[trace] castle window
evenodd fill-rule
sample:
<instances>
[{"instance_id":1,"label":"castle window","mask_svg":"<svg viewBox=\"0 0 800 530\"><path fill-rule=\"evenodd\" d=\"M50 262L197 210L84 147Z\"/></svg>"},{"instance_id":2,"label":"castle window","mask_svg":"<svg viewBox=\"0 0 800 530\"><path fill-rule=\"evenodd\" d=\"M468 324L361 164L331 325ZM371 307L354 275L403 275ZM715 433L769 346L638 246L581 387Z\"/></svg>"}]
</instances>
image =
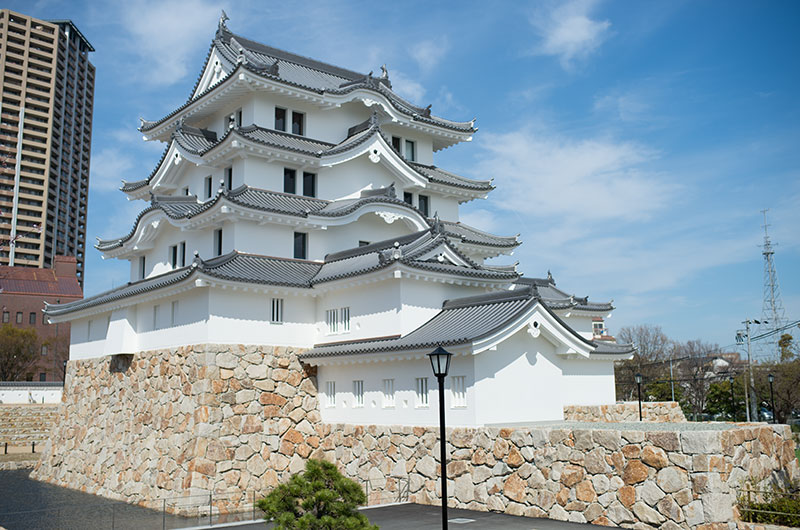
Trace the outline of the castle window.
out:
<instances>
[{"instance_id":1,"label":"castle window","mask_svg":"<svg viewBox=\"0 0 800 530\"><path fill-rule=\"evenodd\" d=\"M298 135L304 135L304 121L305 116L302 112L292 111L292 133Z\"/></svg>"},{"instance_id":2,"label":"castle window","mask_svg":"<svg viewBox=\"0 0 800 530\"><path fill-rule=\"evenodd\" d=\"M236 112L236 124L237 128L242 126L243 114L242 108L239 108Z\"/></svg>"},{"instance_id":3,"label":"castle window","mask_svg":"<svg viewBox=\"0 0 800 530\"><path fill-rule=\"evenodd\" d=\"M284 168L284 193L295 194L296 192L296 170L288 168Z\"/></svg>"},{"instance_id":4,"label":"castle window","mask_svg":"<svg viewBox=\"0 0 800 530\"><path fill-rule=\"evenodd\" d=\"M153 307L152 318L152 329L155 330L159 329L160 311L160 305L154 305Z\"/></svg>"},{"instance_id":5,"label":"castle window","mask_svg":"<svg viewBox=\"0 0 800 530\"><path fill-rule=\"evenodd\" d=\"M214 248L213 250L214 256L218 256L222 255L223 249L223 231L221 228L214 231Z\"/></svg>"},{"instance_id":6,"label":"castle window","mask_svg":"<svg viewBox=\"0 0 800 530\"><path fill-rule=\"evenodd\" d=\"M396 136L392 136L391 143L393 148L399 153L401 152L401 138Z\"/></svg>"},{"instance_id":7,"label":"castle window","mask_svg":"<svg viewBox=\"0 0 800 530\"><path fill-rule=\"evenodd\" d=\"M364 407L364 395L363 380L353 380L353 388L354 400L353 407Z\"/></svg>"},{"instance_id":8,"label":"castle window","mask_svg":"<svg viewBox=\"0 0 800 530\"><path fill-rule=\"evenodd\" d=\"M293 255L295 259L307 259L307 234L302 232L294 232L294 253Z\"/></svg>"},{"instance_id":9,"label":"castle window","mask_svg":"<svg viewBox=\"0 0 800 530\"><path fill-rule=\"evenodd\" d=\"M428 377L423 377L421 378L416 378L416 407L421 408L425 408L429 406L428 391Z\"/></svg>"},{"instance_id":10,"label":"castle window","mask_svg":"<svg viewBox=\"0 0 800 530\"><path fill-rule=\"evenodd\" d=\"M171 304L170 322L170 326L175 326L177 322L178 318L178 307L179 301L172 301Z\"/></svg>"},{"instance_id":11,"label":"castle window","mask_svg":"<svg viewBox=\"0 0 800 530\"><path fill-rule=\"evenodd\" d=\"M466 393L465 376L454 376L450 378L451 384L451 391L452 395L451 406L453 408L466 407Z\"/></svg>"},{"instance_id":12,"label":"castle window","mask_svg":"<svg viewBox=\"0 0 800 530\"><path fill-rule=\"evenodd\" d=\"M275 118L274 129L281 131L286 131L286 109L277 107L275 109Z\"/></svg>"},{"instance_id":13,"label":"castle window","mask_svg":"<svg viewBox=\"0 0 800 530\"><path fill-rule=\"evenodd\" d=\"M332 334L345 333L350 331L350 307L344 307L342 308L332 309L326 310L326 319L327 333Z\"/></svg>"},{"instance_id":14,"label":"castle window","mask_svg":"<svg viewBox=\"0 0 800 530\"><path fill-rule=\"evenodd\" d=\"M391 408L395 406L394 379L383 379L383 408Z\"/></svg>"},{"instance_id":15,"label":"castle window","mask_svg":"<svg viewBox=\"0 0 800 530\"><path fill-rule=\"evenodd\" d=\"M335 381L326 381L326 407L330 408L334 408L336 405L336 398Z\"/></svg>"},{"instance_id":16,"label":"castle window","mask_svg":"<svg viewBox=\"0 0 800 530\"><path fill-rule=\"evenodd\" d=\"M309 197L316 197L316 174L307 172L303 172L303 195Z\"/></svg>"},{"instance_id":17,"label":"castle window","mask_svg":"<svg viewBox=\"0 0 800 530\"><path fill-rule=\"evenodd\" d=\"M429 196L419 194L418 199L418 208L426 217L429 216Z\"/></svg>"},{"instance_id":18,"label":"castle window","mask_svg":"<svg viewBox=\"0 0 800 530\"><path fill-rule=\"evenodd\" d=\"M177 268L179 260L179 250L178 245L173 245L169 247L169 256L170 263L173 269Z\"/></svg>"},{"instance_id":19,"label":"castle window","mask_svg":"<svg viewBox=\"0 0 800 530\"><path fill-rule=\"evenodd\" d=\"M410 192L404 192L403 197L404 202L405 202L410 205L413 205L413 194Z\"/></svg>"},{"instance_id":20,"label":"castle window","mask_svg":"<svg viewBox=\"0 0 800 530\"><path fill-rule=\"evenodd\" d=\"M226 187L228 191L229 190L233 189L233 168L231 167L227 167L224 171Z\"/></svg>"},{"instance_id":21,"label":"castle window","mask_svg":"<svg viewBox=\"0 0 800 530\"><path fill-rule=\"evenodd\" d=\"M144 279L146 274L146 257L144 256L140 256L139 259L139 277L140 279Z\"/></svg>"},{"instance_id":22,"label":"castle window","mask_svg":"<svg viewBox=\"0 0 800 530\"><path fill-rule=\"evenodd\" d=\"M416 146L414 141L409 140L405 140L405 158L410 161L416 161Z\"/></svg>"},{"instance_id":23,"label":"castle window","mask_svg":"<svg viewBox=\"0 0 800 530\"><path fill-rule=\"evenodd\" d=\"M283 314L284 300L281 298L271 298L271 323L283 323Z\"/></svg>"},{"instance_id":24,"label":"castle window","mask_svg":"<svg viewBox=\"0 0 800 530\"><path fill-rule=\"evenodd\" d=\"M184 267L186 263L185 264L186 258L186 242L184 241L180 243L179 244L178 258L181 267Z\"/></svg>"},{"instance_id":25,"label":"castle window","mask_svg":"<svg viewBox=\"0 0 800 530\"><path fill-rule=\"evenodd\" d=\"M190 191L189 187L184 187L183 190L183 194L184 196L188 196L190 195Z\"/></svg>"},{"instance_id":26,"label":"castle window","mask_svg":"<svg viewBox=\"0 0 800 530\"><path fill-rule=\"evenodd\" d=\"M212 176L207 176L205 179L205 197L206 199L210 199L212 197L213 193L213 183Z\"/></svg>"}]
</instances>

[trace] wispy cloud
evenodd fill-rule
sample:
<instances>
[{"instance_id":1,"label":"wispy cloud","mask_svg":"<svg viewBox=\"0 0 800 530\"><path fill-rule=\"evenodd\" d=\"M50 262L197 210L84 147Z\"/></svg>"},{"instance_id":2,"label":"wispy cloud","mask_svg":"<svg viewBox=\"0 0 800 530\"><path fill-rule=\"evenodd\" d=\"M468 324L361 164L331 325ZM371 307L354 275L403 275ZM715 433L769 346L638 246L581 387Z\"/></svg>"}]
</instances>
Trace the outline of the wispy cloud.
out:
<instances>
[{"instance_id":1,"label":"wispy cloud","mask_svg":"<svg viewBox=\"0 0 800 530\"><path fill-rule=\"evenodd\" d=\"M391 75L392 85L394 92L414 103L419 105L423 103L423 97L425 96L426 90L424 86L413 78L409 77L400 71L394 71Z\"/></svg>"},{"instance_id":2,"label":"wispy cloud","mask_svg":"<svg viewBox=\"0 0 800 530\"><path fill-rule=\"evenodd\" d=\"M628 141L618 141L608 138L575 139L561 135L554 131L527 128L500 134L485 133L480 144L485 156L477 167L485 174L503 176L503 186L495 193L502 196L502 207L524 213L533 211L542 216L566 216L591 222L602 219L645 219L666 206L679 188L668 179L649 170L646 163L657 158L657 152L646 146Z\"/></svg>"},{"instance_id":3,"label":"wispy cloud","mask_svg":"<svg viewBox=\"0 0 800 530\"><path fill-rule=\"evenodd\" d=\"M198 66L188 62L188 58L209 42L209 29L213 27L220 14L220 5L216 2L201 0L180 0L165 2L154 0L135 0L128 2L120 3L119 21L128 38L127 52L136 58L139 63L139 81L152 86L170 85L183 79L189 72L190 67L193 73Z\"/></svg>"},{"instance_id":4,"label":"wispy cloud","mask_svg":"<svg viewBox=\"0 0 800 530\"><path fill-rule=\"evenodd\" d=\"M429 72L436 68L450 49L449 39L445 36L441 36L435 39L423 40L416 43L410 50L411 55L416 62L423 73Z\"/></svg>"},{"instance_id":5,"label":"wispy cloud","mask_svg":"<svg viewBox=\"0 0 800 530\"><path fill-rule=\"evenodd\" d=\"M583 60L597 50L604 41L609 37L611 24L609 20L593 20L589 15L597 2L593 0L572 0L565 3L550 3L547 8L535 10L529 19L540 41L533 51L534 54L558 57L563 68L569 70L574 66L576 61Z\"/></svg>"}]
</instances>

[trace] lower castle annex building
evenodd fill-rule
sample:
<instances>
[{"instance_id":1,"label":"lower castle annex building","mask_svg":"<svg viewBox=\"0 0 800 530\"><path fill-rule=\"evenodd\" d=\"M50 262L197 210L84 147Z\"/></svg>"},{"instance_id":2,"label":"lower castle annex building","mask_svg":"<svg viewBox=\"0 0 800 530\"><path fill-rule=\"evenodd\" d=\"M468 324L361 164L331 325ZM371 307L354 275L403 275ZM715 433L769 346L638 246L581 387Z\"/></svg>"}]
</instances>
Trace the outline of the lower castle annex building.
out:
<instances>
[{"instance_id":1,"label":"lower castle annex building","mask_svg":"<svg viewBox=\"0 0 800 530\"><path fill-rule=\"evenodd\" d=\"M562 419L564 406L614 403L613 361L630 357L633 347L605 339L601 326L614 307L561 291L552 277L537 279L522 277L515 265L489 265L487 259L511 254L520 243L517 238L486 233L458 221L460 204L489 196L494 183L458 175L434 165L434 152L471 139L476 125L442 118L395 95L386 67L379 76L355 72L264 45L232 33L222 17L200 75L186 103L155 122L143 120L140 129L147 140L164 142L164 154L152 173L140 181L123 183L122 192L144 204L129 233L95 245L107 257L130 261L130 281L122 287L75 302L46 306L50 323L71 323L71 363L110 358L123 367L142 352L168 352L195 344L280 348L290 353L315 380L321 422L384 425L434 425L438 422L436 388L426 354L440 344L455 353L447 380L446 402L449 425L478 426Z\"/></svg>"}]
</instances>

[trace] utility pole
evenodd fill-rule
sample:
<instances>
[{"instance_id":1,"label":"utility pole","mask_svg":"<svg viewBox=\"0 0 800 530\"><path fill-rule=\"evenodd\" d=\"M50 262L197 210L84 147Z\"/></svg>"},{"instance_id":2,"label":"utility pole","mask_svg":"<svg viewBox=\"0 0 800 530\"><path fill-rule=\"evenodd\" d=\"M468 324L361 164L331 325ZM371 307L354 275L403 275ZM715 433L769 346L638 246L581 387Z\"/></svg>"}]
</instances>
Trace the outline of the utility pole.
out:
<instances>
[{"instance_id":1,"label":"utility pole","mask_svg":"<svg viewBox=\"0 0 800 530\"><path fill-rule=\"evenodd\" d=\"M751 347L750 323L761 324L764 322L757 320L746 319L746 320L742 322L746 326L747 352L747 360L749 380L749 384L745 384L745 395L747 410L747 421L758 421L758 417L755 390L754 379L752 370Z\"/></svg>"},{"instance_id":2,"label":"utility pole","mask_svg":"<svg viewBox=\"0 0 800 530\"><path fill-rule=\"evenodd\" d=\"M674 403L675 400L674 386L673 367L673 359L671 355L669 363L670 363L670 374L671 394L671 398Z\"/></svg>"}]
</instances>

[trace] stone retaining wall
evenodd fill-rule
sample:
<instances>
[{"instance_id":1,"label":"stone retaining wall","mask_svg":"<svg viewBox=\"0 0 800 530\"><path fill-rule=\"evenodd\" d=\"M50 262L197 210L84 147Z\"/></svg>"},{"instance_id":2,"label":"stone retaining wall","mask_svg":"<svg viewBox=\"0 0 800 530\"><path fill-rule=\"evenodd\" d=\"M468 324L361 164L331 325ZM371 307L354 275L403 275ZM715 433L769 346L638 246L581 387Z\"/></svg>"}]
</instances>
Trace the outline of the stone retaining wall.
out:
<instances>
[{"instance_id":1,"label":"stone retaining wall","mask_svg":"<svg viewBox=\"0 0 800 530\"><path fill-rule=\"evenodd\" d=\"M570 405L564 407L564 419L570 421L601 422L628 422L639 421L639 402L619 402L614 404L594 406ZM687 422L682 410L677 402L642 402L642 421L651 422Z\"/></svg>"},{"instance_id":2,"label":"stone retaining wall","mask_svg":"<svg viewBox=\"0 0 800 530\"><path fill-rule=\"evenodd\" d=\"M0 445L7 443L12 446L29 446L33 443L39 444L47 441L50 436L50 432L58 422L60 404L0 404Z\"/></svg>"},{"instance_id":3,"label":"stone retaining wall","mask_svg":"<svg viewBox=\"0 0 800 530\"><path fill-rule=\"evenodd\" d=\"M246 504L254 491L264 493L302 468L307 457L324 458L337 463L347 476L370 483L370 502L391 498L406 484L411 501L438 504L438 430L434 428L321 424L317 406L315 373L306 371L292 350L285 348L205 345L136 354L129 363L106 359L69 362L62 421L32 475L38 479L118 499L146 504L149 500L214 492L238 495ZM793 479L800 476L789 429L785 426L731 426L730 430L682 431L682 426L610 424L597 424L597 428L563 428L565 424L512 429L464 428L448 429L450 506L630 527L639 522L667 529L733 521L734 489L744 480Z\"/></svg>"}]
</instances>

